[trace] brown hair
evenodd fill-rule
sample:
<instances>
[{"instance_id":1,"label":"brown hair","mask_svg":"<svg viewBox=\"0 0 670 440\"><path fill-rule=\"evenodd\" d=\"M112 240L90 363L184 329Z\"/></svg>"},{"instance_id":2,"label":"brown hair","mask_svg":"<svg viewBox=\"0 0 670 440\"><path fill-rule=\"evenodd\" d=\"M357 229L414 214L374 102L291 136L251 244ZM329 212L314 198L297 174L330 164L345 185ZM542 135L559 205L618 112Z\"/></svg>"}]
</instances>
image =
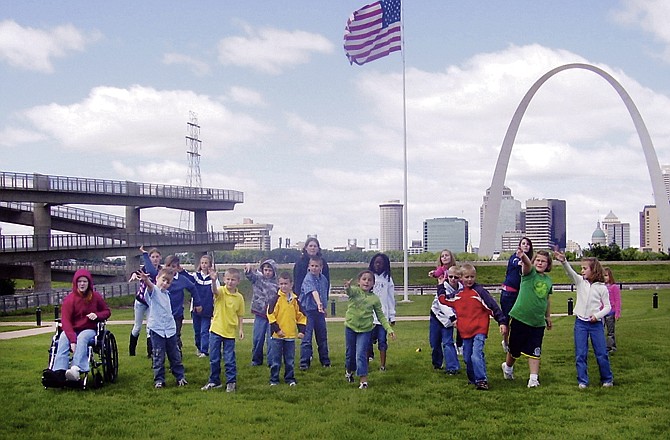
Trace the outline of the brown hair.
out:
<instances>
[{"instance_id":1,"label":"brown hair","mask_svg":"<svg viewBox=\"0 0 670 440\"><path fill-rule=\"evenodd\" d=\"M278 278L279 279L283 279L293 282L293 279L291 275L288 271L283 271L285 272L281 272Z\"/></svg>"},{"instance_id":2,"label":"brown hair","mask_svg":"<svg viewBox=\"0 0 670 440\"><path fill-rule=\"evenodd\" d=\"M552 258L548 251L544 250L540 250L536 252L536 253L532 258L531 264L533 264L538 255L546 257L548 262L547 264L547 268L545 269L545 273L547 273L551 271L552 267Z\"/></svg>"},{"instance_id":3,"label":"brown hair","mask_svg":"<svg viewBox=\"0 0 670 440\"><path fill-rule=\"evenodd\" d=\"M608 267L604 267L603 270L605 274L607 274L609 281L608 285L609 284L615 284L616 282L612 272L610 268Z\"/></svg>"},{"instance_id":4,"label":"brown hair","mask_svg":"<svg viewBox=\"0 0 670 440\"><path fill-rule=\"evenodd\" d=\"M604 282L604 271L602 266L597 258L593 257L585 257L580 261L587 263L591 270L591 279L587 279L590 283L599 282Z\"/></svg>"}]
</instances>

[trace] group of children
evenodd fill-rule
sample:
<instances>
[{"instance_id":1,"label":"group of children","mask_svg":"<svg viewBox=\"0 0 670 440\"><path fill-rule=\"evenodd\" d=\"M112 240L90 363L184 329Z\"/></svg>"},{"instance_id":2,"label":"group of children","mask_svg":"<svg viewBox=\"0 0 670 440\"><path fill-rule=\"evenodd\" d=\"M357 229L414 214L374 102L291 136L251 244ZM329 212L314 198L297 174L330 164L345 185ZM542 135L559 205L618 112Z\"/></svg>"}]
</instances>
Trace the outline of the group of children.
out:
<instances>
[{"instance_id":1,"label":"group of children","mask_svg":"<svg viewBox=\"0 0 670 440\"><path fill-rule=\"evenodd\" d=\"M441 266L435 271L439 281L437 293L431 307L429 334L434 369L442 369L443 362L449 375L459 374L459 364L453 340L454 326L463 339L463 357L469 382L479 390L489 390L484 351L484 345L488 334L490 316L499 324L506 359L501 366L504 379L514 380L514 364L522 355L528 359L530 376L526 386L533 388L540 386L539 377L541 350L545 328L551 330L552 326L550 300L553 282L547 274L552 269L552 258L549 252L541 250L534 254L530 240L524 237L510 260L501 298L502 310L488 291L476 282L476 270L470 263L457 267L449 251L447 261L440 259ZM620 299L617 289L612 289L613 277L608 268L604 269L596 258L584 258L581 262L581 275L577 274L567 262L564 254L555 249L554 256L561 264L577 290L574 333L575 352L578 386L581 390L589 386L587 367L588 342L591 341L600 372L600 384L604 387L613 387L613 377L607 352L615 349L613 322L620 315ZM606 343L602 319L611 317L611 333ZM610 307L610 296L616 304L615 310Z\"/></svg>"},{"instance_id":2,"label":"group of children","mask_svg":"<svg viewBox=\"0 0 670 440\"><path fill-rule=\"evenodd\" d=\"M244 338L243 321L245 306L244 298L237 288L241 280L241 271L233 268L225 270L221 286L218 273L213 269L211 257L206 255L201 258L198 272L190 274L182 269L177 257L169 256L162 268L159 258L150 258L154 251L146 252L141 248L144 267L134 273L133 278L141 281L136 303L142 301L140 324L143 312L147 313L147 325L155 388L163 388L165 384L165 357L169 359L170 369L180 387L187 384L182 363L181 325L183 321L184 288L191 292L195 342L199 357L210 357L210 375L202 390L222 388L221 361L224 365L226 392L234 392L237 388L237 371L234 341ZM297 385L294 371L295 339L301 339L300 370L309 369L312 358L312 334L316 340L320 362L325 367L330 367L326 322L326 307L329 297L330 281L323 273L324 263L317 240L317 251L307 255L307 273L303 275L299 295L294 292L293 277L287 271L278 275L274 260L263 261L258 269L248 264L243 271L253 287L251 310L254 315L252 342L252 366L263 365L264 346L267 346L267 360L270 371L270 386L279 385L280 366L284 363L284 382L290 386ZM370 263L371 270L362 271L358 277L358 287L351 286L351 279L344 284L350 300L345 319L346 354L345 379L353 383L354 372L360 379L359 388L367 388L367 370L373 342L379 343L381 370L385 370L387 335L394 339L395 301L388 256L377 253ZM130 355L134 355L140 329L133 328L129 347Z\"/></svg>"},{"instance_id":3,"label":"group of children","mask_svg":"<svg viewBox=\"0 0 670 440\"><path fill-rule=\"evenodd\" d=\"M460 364L454 341L454 328L462 341L462 352L468 381L481 391L489 388L484 350L491 316L498 323L506 356L501 368L505 379L514 380L514 364L522 355L528 359L530 374L527 387L538 387L541 352L544 330L552 328L550 301L552 256L546 251L533 252L531 241L523 237L517 251L510 259L501 297L501 309L489 292L476 281L476 268L470 264L457 266L452 254L447 251L442 263L431 275L438 278L438 289L430 311L429 335L433 366L452 375L460 374ZM210 377L201 390L221 389L221 360L224 364L226 392L234 392L237 387L235 340L244 338L242 322L245 308L244 299L237 287L241 279L241 271L233 268L225 270L222 286L207 254L201 258L198 272L190 275L181 268L178 258L169 256L163 268L143 250L144 268L135 274L143 286L142 299L148 310L147 326L152 353L155 388L165 386L165 356L170 360L170 368L179 386L187 384L181 359L184 288L192 292L192 310L196 346L200 357L210 357ZM302 339L299 366L302 371L310 368L313 352L311 339L316 338L319 361L323 367L330 367L326 319L330 280L323 272L327 264L320 254L319 242L312 239L303 250L303 259L294 269L302 279L297 294L290 272L278 274L274 260L263 261L258 269L248 264L243 271L253 287L251 310L254 316L252 343L252 366L264 365L263 354L266 345L271 387L279 385L280 366L284 363L284 383L295 387L295 340ZM360 389L368 388L368 363L374 357L373 344L377 342L380 355L380 370L386 370L387 338L394 339L395 299L389 259L384 253L377 253L370 261L369 268L358 275L357 286L352 286L352 280L345 282L345 293L349 298L345 321L345 380L352 383L358 375ZM602 386L609 387L614 383L607 352L616 349L613 332L605 341L602 319L610 316L618 318L620 299L616 299L616 313L611 307L609 285L613 284L611 271L605 271L596 258L584 258L581 263L581 277L570 267L563 254L556 250L554 255L577 288L574 335L578 388L586 388L589 384L586 363L590 339L599 366ZM131 356L139 333L134 327L131 336Z\"/></svg>"}]
</instances>

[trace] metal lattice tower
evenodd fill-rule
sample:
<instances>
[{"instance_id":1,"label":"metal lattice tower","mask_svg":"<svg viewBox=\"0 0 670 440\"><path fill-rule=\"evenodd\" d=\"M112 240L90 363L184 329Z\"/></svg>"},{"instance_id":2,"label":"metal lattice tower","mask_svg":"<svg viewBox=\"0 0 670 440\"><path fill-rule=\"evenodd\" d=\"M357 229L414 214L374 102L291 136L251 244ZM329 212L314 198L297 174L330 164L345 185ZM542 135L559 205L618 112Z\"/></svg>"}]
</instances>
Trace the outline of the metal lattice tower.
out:
<instances>
[{"instance_id":1,"label":"metal lattice tower","mask_svg":"<svg viewBox=\"0 0 670 440\"><path fill-rule=\"evenodd\" d=\"M189 120L187 123L187 130L186 141L188 165L188 169L186 186L202 189L202 183L200 169L200 156L201 140L199 139L200 131L200 126L198 125L197 114L189 110ZM179 228L191 229L191 223L192 211L181 211Z\"/></svg>"}]
</instances>

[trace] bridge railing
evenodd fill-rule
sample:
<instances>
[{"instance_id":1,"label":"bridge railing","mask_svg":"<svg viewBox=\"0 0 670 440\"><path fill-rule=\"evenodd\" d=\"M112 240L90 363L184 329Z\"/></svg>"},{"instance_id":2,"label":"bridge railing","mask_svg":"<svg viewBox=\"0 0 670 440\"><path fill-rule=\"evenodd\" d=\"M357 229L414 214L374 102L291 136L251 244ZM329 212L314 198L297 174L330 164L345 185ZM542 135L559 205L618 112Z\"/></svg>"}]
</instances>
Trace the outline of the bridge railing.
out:
<instances>
[{"instance_id":1,"label":"bridge railing","mask_svg":"<svg viewBox=\"0 0 670 440\"><path fill-rule=\"evenodd\" d=\"M152 246L179 245L190 245L214 243L224 243L243 242L242 233L226 232L205 232L201 233L187 232L185 233L172 233L152 235L149 241L146 234L134 234L116 233L91 235L79 234L25 235L6 235L0 236L0 252L39 251L77 249L96 249L137 247L150 241Z\"/></svg>"},{"instance_id":2,"label":"bridge railing","mask_svg":"<svg viewBox=\"0 0 670 440\"><path fill-rule=\"evenodd\" d=\"M47 175L5 172L0 172L0 188L7 189L42 191L72 192L79 193L134 196L187 199L194 199L220 201L227 201L240 203L244 201L243 193L239 191L213 188L202 188L124 181Z\"/></svg>"},{"instance_id":3,"label":"bridge railing","mask_svg":"<svg viewBox=\"0 0 670 440\"><path fill-rule=\"evenodd\" d=\"M51 213L52 217L90 224L121 229L125 229L125 218L121 216L90 210L68 206L51 206ZM140 221L140 232L153 234L176 233L190 232L189 230L181 228L144 221ZM33 202L8 202L0 201L0 207L18 211L33 212Z\"/></svg>"}]
</instances>

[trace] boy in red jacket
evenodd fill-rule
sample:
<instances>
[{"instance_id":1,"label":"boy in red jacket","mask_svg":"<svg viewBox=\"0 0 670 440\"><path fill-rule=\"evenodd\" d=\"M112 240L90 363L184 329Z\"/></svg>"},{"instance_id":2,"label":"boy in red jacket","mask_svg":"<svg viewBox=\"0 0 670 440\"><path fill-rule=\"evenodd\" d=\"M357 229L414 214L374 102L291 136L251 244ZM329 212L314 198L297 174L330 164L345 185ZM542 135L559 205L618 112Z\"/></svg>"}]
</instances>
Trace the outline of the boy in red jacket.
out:
<instances>
[{"instance_id":1,"label":"boy in red jacket","mask_svg":"<svg viewBox=\"0 0 670 440\"><path fill-rule=\"evenodd\" d=\"M463 356L469 381L474 384L478 390L489 390L485 364L484 347L489 329L490 316L493 316L500 326L500 333L505 336L507 332L507 319L494 299L484 287L476 283L476 269L470 264L465 264L461 266L462 273L461 280L463 287L452 300L440 296L440 301L454 309L458 318L456 322L457 328L463 340Z\"/></svg>"}]
</instances>

